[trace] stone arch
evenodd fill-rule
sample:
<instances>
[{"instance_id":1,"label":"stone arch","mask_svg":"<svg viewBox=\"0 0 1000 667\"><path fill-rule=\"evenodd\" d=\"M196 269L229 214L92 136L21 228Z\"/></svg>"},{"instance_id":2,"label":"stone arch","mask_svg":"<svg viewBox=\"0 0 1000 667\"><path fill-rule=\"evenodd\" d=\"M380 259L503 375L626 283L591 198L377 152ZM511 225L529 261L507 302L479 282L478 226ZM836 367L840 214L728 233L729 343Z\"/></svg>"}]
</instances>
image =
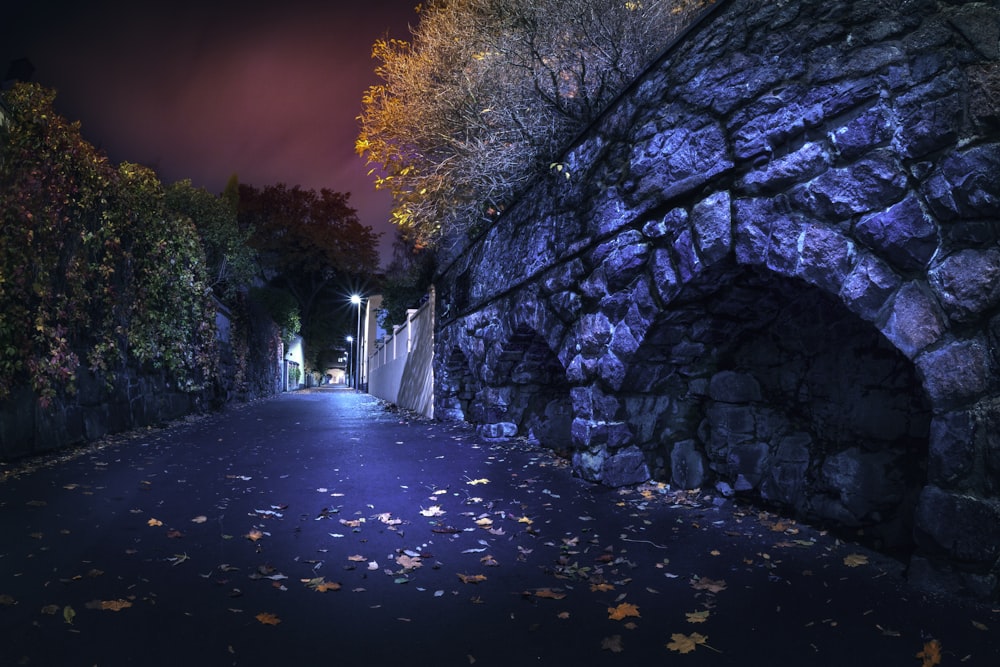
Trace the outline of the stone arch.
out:
<instances>
[{"instance_id":1,"label":"stone arch","mask_svg":"<svg viewBox=\"0 0 1000 667\"><path fill-rule=\"evenodd\" d=\"M444 363L438 365L435 375L435 414L437 418L446 421L464 421L468 419L470 405L478 390L478 385L471 371L467 356L456 345L444 357Z\"/></svg>"},{"instance_id":2,"label":"stone arch","mask_svg":"<svg viewBox=\"0 0 1000 667\"><path fill-rule=\"evenodd\" d=\"M472 421L480 424L480 433L489 438L507 438L517 435L525 436L531 441L563 455L567 455L570 445L570 431L572 420L572 407L565 370L548 343L538 331L523 323L516 326L503 343L497 346L497 351L491 362L492 371L489 383L480 391L471 407Z\"/></svg>"},{"instance_id":3,"label":"stone arch","mask_svg":"<svg viewBox=\"0 0 1000 667\"><path fill-rule=\"evenodd\" d=\"M931 408L912 364L875 327L847 309L839 300L804 281L728 260L705 269L678 291L669 309L658 315L630 363L619 399L622 418L657 478L688 489L719 481L809 519L865 529L883 548L909 550L917 496L925 481Z\"/></svg>"}]
</instances>

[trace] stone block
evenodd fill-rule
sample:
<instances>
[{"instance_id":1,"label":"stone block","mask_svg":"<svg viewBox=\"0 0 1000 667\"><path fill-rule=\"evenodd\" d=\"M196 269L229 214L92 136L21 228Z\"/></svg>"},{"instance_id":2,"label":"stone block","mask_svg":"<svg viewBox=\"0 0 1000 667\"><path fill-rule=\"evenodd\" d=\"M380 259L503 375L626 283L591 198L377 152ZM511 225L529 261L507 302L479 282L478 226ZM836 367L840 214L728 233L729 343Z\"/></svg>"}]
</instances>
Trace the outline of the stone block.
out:
<instances>
[{"instance_id":1,"label":"stone block","mask_svg":"<svg viewBox=\"0 0 1000 667\"><path fill-rule=\"evenodd\" d=\"M925 213L916 197L911 195L901 202L892 206L887 210L864 218L855 225L855 234L858 239L896 266L907 272L925 267L937 250L938 240L938 229L936 223Z\"/></svg>"},{"instance_id":2,"label":"stone block","mask_svg":"<svg viewBox=\"0 0 1000 667\"><path fill-rule=\"evenodd\" d=\"M870 254L859 253L860 255L852 270L845 278L839 294L846 306L866 321L875 321L879 312L888 299L901 285L902 279L883 262Z\"/></svg>"},{"instance_id":3,"label":"stone block","mask_svg":"<svg viewBox=\"0 0 1000 667\"><path fill-rule=\"evenodd\" d=\"M918 352L940 339L944 332L944 323L938 307L932 296L918 283L912 282L904 285L898 290L890 310L888 319L882 331L888 340L907 357L914 358Z\"/></svg>"},{"instance_id":4,"label":"stone block","mask_svg":"<svg viewBox=\"0 0 1000 667\"><path fill-rule=\"evenodd\" d=\"M965 151L957 151L946 156L924 184L920 190L935 216L942 220L989 218L995 219L1000 217L1000 142L975 146Z\"/></svg>"},{"instance_id":5,"label":"stone block","mask_svg":"<svg viewBox=\"0 0 1000 667\"><path fill-rule=\"evenodd\" d=\"M646 482L650 479L650 472L643 453L638 447L633 445L606 457L602 463L600 482L614 488Z\"/></svg>"},{"instance_id":6,"label":"stone block","mask_svg":"<svg viewBox=\"0 0 1000 667\"><path fill-rule=\"evenodd\" d=\"M713 375L709 384L709 396L714 400L729 403L738 403L757 402L761 400L761 393L760 384L752 374L725 370Z\"/></svg>"},{"instance_id":7,"label":"stone block","mask_svg":"<svg viewBox=\"0 0 1000 667\"><path fill-rule=\"evenodd\" d=\"M855 245L851 240L837 231L816 225L806 228L801 243L800 258L797 274L805 280L833 294L837 294L843 285L854 261Z\"/></svg>"},{"instance_id":8,"label":"stone block","mask_svg":"<svg viewBox=\"0 0 1000 667\"><path fill-rule=\"evenodd\" d=\"M938 415L932 419L929 436L929 478L932 483L947 486L955 486L967 477L973 469L975 450L975 423L971 415L966 411L956 411Z\"/></svg>"},{"instance_id":9,"label":"stone block","mask_svg":"<svg viewBox=\"0 0 1000 667\"><path fill-rule=\"evenodd\" d=\"M706 263L710 265L720 260L728 254L732 247L732 216L730 195L728 191L714 193L694 206L691 215L691 223L699 250Z\"/></svg>"},{"instance_id":10,"label":"stone block","mask_svg":"<svg viewBox=\"0 0 1000 667\"><path fill-rule=\"evenodd\" d=\"M945 555L960 562L987 565L993 565L1000 556L1000 502L967 494L949 492L935 485L928 485L921 492L915 515L917 545L932 555Z\"/></svg>"},{"instance_id":11,"label":"stone block","mask_svg":"<svg viewBox=\"0 0 1000 667\"><path fill-rule=\"evenodd\" d=\"M953 321L962 322L973 320L1000 303L1000 250L994 247L985 250L971 249L964 249L945 258L931 269L928 275L931 288L941 303L944 311Z\"/></svg>"},{"instance_id":12,"label":"stone block","mask_svg":"<svg viewBox=\"0 0 1000 667\"><path fill-rule=\"evenodd\" d=\"M853 164L842 168L828 170L797 191L794 198L799 207L816 217L833 222L841 222L856 215L884 209L898 201L905 195L908 184L906 175L899 167L893 155L886 150L865 156Z\"/></svg>"},{"instance_id":13,"label":"stone block","mask_svg":"<svg viewBox=\"0 0 1000 667\"><path fill-rule=\"evenodd\" d=\"M477 426L477 434L484 438L492 440L507 440L516 436L518 431L517 425L510 422L497 422L499 423L481 424Z\"/></svg>"},{"instance_id":14,"label":"stone block","mask_svg":"<svg viewBox=\"0 0 1000 667\"><path fill-rule=\"evenodd\" d=\"M702 487L706 482L707 459L694 440L688 439L674 444L671 450L670 458L671 462L671 485L681 489L694 489Z\"/></svg>"},{"instance_id":15,"label":"stone block","mask_svg":"<svg viewBox=\"0 0 1000 667\"><path fill-rule=\"evenodd\" d=\"M994 389L997 383L996 370L990 355L987 343L979 337L967 340L954 341L939 348L920 355L915 362L923 380L924 387L933 404L939 408L947 408L973 400Z\"/></svg>"},{"instance_id":16,"label":"stone block","mask_svg":"<svg viewBox=\"0 0 1000 667\"><path fill-rule=\"evenodd\" d=\"M878 105L855 118L845 125L834 130L830 136L832 142L840 155L841 159L854 160L878 147L884 146L892 137L892 125L890 113L884 106Z\"/></svg>"}]
</instances>

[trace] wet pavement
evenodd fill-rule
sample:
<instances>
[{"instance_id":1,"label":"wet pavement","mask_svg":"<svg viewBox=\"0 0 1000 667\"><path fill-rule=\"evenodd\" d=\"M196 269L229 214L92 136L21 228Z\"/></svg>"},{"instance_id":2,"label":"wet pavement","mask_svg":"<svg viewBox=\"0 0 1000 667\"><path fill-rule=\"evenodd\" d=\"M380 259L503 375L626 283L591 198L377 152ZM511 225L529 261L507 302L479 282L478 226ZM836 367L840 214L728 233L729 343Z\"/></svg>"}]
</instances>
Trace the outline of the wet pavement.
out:
<instances>
[{"instance_id":1,"label":"wet pavement","mask_svg":"<svg viewBox=\"0 0 1000 667\"><path fill-rule=\"evenodd\" d=\"M903 564L812 527L705 492L677 492L656 483L616 491L574 478L565 462L523 441L490 445L465 426L437 423L395 411L369 396L345 388L292 393L213 415L108 440L98 447L0 466L0 665L91 666L310 665L707 665L1000 666L1000 607L926 596L906 587Z\"/></svg>"}]
</instances>

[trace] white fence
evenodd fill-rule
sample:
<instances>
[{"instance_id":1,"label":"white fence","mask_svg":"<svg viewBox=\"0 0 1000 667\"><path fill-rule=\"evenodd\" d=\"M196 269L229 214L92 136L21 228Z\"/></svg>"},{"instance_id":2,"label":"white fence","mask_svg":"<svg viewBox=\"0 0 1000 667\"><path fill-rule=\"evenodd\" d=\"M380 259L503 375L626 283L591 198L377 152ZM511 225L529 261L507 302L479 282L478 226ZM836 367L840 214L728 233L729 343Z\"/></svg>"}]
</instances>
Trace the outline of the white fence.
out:
<instances>
[{"instance_id":1,"label":"white fence","mask_svg":"<svg viewBox=\"0 0 1000 667\"><path fill-rule=\"evenodd\" d=\"M433 417L433 356L434 334L434 292L432 288L427 299L419 308L409 310L406 323L393 328L393 332L371 346L368 358L369 373L368 380L368 393L428 417Z\"/></svg>"}]
</instances>

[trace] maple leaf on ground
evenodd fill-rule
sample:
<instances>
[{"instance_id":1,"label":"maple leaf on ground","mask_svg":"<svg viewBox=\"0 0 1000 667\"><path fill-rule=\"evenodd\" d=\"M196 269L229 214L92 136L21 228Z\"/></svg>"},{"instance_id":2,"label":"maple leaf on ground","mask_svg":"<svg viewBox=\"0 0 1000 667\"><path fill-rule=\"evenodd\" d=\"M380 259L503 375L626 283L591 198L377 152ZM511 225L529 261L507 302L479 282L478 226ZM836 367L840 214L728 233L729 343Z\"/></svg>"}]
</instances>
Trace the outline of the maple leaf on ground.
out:
<instances>
[{"instance_id":1,"label":"maple leaf on ground","mask_svg":"<svg viewBox=\"0 0 1000 667\"><path fill-rule=\"evenodd\" d=\"M666 648L683 654L692 652L699 646L703 646L717 652L721 652L706 644L708 636L696 632L689 635L685 635L681 633L673 633L671 636L672 641L666 645Z\"/></svg>"},{"instance_id":2,"label":"maple leaf on ground","mask_svg":"<svg viewBox=\"0 0 1000 667\"><path fill-rule=\"evenodd\" d=\"M845 556L843 563L849 567L856 567L868 564L868 557L864 554L853 553Z\"/></svg>"},{"instance_id":3,"label":"maple leaf on ground","mask_svg":"<svg viewBox=\"0 0 1000 667\"><path fill-rule=\"evenodd\" d=\"M590 590L593 592L603 592L615 590L615 586L609 583L603 582L601 583L592 583L590 586Z\"/></svg>"},{"instance_id":4,"label":"maple leaf on ground","mask_svg":"<svg viewBox=\"0 0 1000 667\"><path fill-rule=\"evenodd\" d=\"M697 590L706 590L712 593L717 593L725 590L727 586L725 580L715 580L705 577L696 578L691 579L691 587Z\"/></svg>"},{"instance_id":5,"label":"maple leaf on ground","mask_svg":"<svg viewBox=\"0 0 1000 667\"><path fill-rule=\"evenodd\" d=\"M639 611L637 606L632 604L623 602L616 607L608 607L609 619L614 620L622 620L627 617L640 617Z\"/></svg>"},{"instance_id":6,"label":"maple leaf on ground","mask_svg":"<svg viewBox=\"0 0 1000 667\"><path fill-rule=\"evenodd\" d=\"M484 581L488 578L486 576L481 574L471 575L463 574L458 572L457 576L463 583L467 584L471 583L476 584L480 582Z\"/></svg>"},{"instance_id":7,"label":"maple leaf on ground","mask_svg":"<svg viewBox=\"0 0 1000 667\"><path fill-rule=\"evenodd\" d=\"M152 518L147 521L147 524L151 527L159 527L163 525L162 521L159 520L154 518Z\"/></svg>"},{"instance_id":8,"label":"maple leaf on ground","mask_svg":"<svg viewBox=\"0 0 1000 667\"><path fill-rule=\"evenodd\" d=\"M261 612L254 617L262 624L269 625L278 625L282 620L275 615L270 613L265 612Z\"/></svg>"},{"instance_id":9,"label":"maple leaf on ground","mask_svg":"<svg viewBox=\"0 0 1000 667\"><path fill-rule=\"evenodd\" d=\"M477 485L488 484L489 480L485 478L478 478L480 479L471 480L467 482L467 484L472 485Z\"/></svg>"},{"instance_id":10,"label":"maple leaf on ground","mask_svg":"<svg viewBox=\"0 0 1000 667\"><path fill-rule=\"evenodd\" d=\"M621 635L614 635L602 639L601 646L602 650L608 650L614 653L619 653L623 651Z\"/></svg>"},{"instance_id":11,"label":"maple leaf on ground","mask_svg":"<svg viewBox=\"0 0 1000 667\"><path fill-rule=\"evenodd\" d=\"M310 588L318 592L336 591L341 589L341 584L336 582L328 582L322 577L319 577L311 579L306 579L300 580Z\"/></svg>"},{"instance_id":12,"label":"maple leaf on ground","mask_svg":"<svg viewBox=\"0 0 1000 667\"><path fill-rule=\"evenodd\" d=\"M115 600L107 600L107 601L95 600L84 605L89 609L94 609L115 611L116 612L133 606L131 601L121 599Z\"/></svg>"},{"instance_id":13,"label":"maple leaf on ground","mask_svg":"<svg viewBox=\"0 0 1000 667\"><path fill-rule=\"evenodd\" d=\"M942 659L941 654L941 645L939 640L934 639L925 643L922 651L918 652L915 657L922 659L921 667L933 667L940 664Z\"/></svg>"},{"instance_id":14,"label":"maple leaf on ground","mask_svg":"<svg viewBox=\"0 0 1000 667\"><path fill-rule=\"evenodd\" d=\"M244 536L248 539L255 542L261 539L264 535L262 531L254 529L248 533Z\"/></svg>"},{"instance_id":15,"label":"maple leaf on ground","mask_svg":"<svg viewBox=\"0 0 1000 667\"><path fill-rule=\"evenodd\" d=\"M406 554L401 554L396 559L396 563L407 570L414 569L422 567L423 564L420 557L412 557Z\"/></svg>"}]
</instances>

